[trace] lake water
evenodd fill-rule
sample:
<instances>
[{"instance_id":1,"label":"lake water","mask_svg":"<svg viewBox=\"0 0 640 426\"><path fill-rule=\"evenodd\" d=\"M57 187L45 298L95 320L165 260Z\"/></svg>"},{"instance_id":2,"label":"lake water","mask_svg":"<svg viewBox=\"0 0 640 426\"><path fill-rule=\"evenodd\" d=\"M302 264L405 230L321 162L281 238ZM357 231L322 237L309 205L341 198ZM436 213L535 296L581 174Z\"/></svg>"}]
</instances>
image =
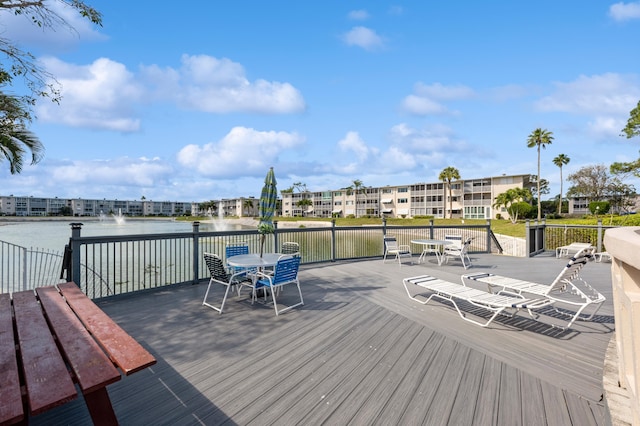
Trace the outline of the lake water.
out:
<instances>
[{"instance_id":1,"label":"lake water","mask_svg":"<svg viewBox=\"0 0 640 426\"><path fill-rule=\"evenodd\" d=\"M71 228L70 223L82 223L81 236L102 236L156 233L170 233L191 232L193 223L189 222L166 220L126 220L123 224L118 224L113 220L100 221L96 220L85 221L80 220L58 221L36 221L14 222L0 222L0 240L28 248L38 248L63 252L65 244L67 244L71 235ZM222 226L217 222L200 222L200 232L220 230L242 229L242 226L234 224L226 224L222 221Z\"/></svg>"}]
</instances>

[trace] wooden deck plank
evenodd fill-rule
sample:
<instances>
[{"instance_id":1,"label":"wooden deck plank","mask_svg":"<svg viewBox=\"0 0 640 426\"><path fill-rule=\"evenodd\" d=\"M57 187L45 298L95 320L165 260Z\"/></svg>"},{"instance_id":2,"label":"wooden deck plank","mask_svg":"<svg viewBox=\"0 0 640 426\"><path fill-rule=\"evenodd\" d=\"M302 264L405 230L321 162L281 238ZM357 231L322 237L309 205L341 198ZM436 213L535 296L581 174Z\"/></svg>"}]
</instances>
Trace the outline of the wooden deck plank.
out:
<instances>
[{"instance_id":1,"label":"wooden deck plank","mask_svg":"<svg viewBox=\"0 0 640 426\"><path fill-rule=\"evenodd\" d=\"M24 414L16 354L16 342L14 337L13 316L10 294L0 294L0 402L0 424L11 424L16 423L24 418Z\"/></svg>"},{"instance_id":2,"label":"wooden deck plank","mask_svg":"<svg viewBox=\"0 0 640 426\"><path fill-rule=\"evenodd\" d=\"M159 363L108 388L118 417L125 424L173 423L178 424L303 424L359 422L370 424L425 424L440 412L444 423L495 425L505 418L519 424L539 424L537 414L542 413L545 424L570 424L575 417L599 425L606 424L607 416L600 398L604 354L613 329L612 306L607 301L595 323L579 322L571 332L562 332L523 316L496 320L488 330L462 321L451 307L437 302L423 307L408 299L400 280L404 277L426 273L455 282L464 271L460 265L397 265L378 260L303 267L300 276L305 305L276 317L270 305L250 305L245 296L230 298L222 316L200 305L207 284L175 287L133 296L103 300L99 306L156 357ZM474 268L487 268L502 275L549 281L562 267L553 259L517 259L472 255ZM86 419L76 401L37 419L33 424L82 424ZM585 266L585 272L595 265L587 279L608 297L606 285L610 285L610 269L601 264ZM459 377L448 370L460 364ZM456 354L467 354L456 361Z\"/></svg>"}]
</instances>

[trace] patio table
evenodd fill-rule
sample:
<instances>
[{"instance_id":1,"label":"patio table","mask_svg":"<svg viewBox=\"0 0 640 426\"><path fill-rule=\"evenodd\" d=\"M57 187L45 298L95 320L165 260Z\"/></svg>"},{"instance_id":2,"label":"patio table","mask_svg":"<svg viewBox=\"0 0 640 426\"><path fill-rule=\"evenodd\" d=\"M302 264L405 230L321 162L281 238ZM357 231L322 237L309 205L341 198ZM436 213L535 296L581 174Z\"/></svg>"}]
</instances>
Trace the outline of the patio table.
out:
<instances>
[{"instance_id":1,"label":"patio table","mask_svg":"<svg viewBox=\"0 0 640 426\"><path fill-rule=\"evenodd\" d=\"M424 246L418 261L419 264L424 260L425 256L429 253L434 253L436 257L437 262L439 266L442 264L443 259L442 252L442 248L446 245L454 244L451 240L428 239L415 239L410 241L413 244L422 245Z\"/></svg>"},{"instance_id":2,"label":"patio table","mask_svg":"<svg viewBox=\"0 0 640 426\"><path fill-rule=\"evenodd\" d=\"M228 265L239 268L257 268L272 267L276 265L278 260L282 255L281 253L265 253L261 256L256 253L252 253L248 254L238 255L227 258Z\"/></svg>"}]
</instances>

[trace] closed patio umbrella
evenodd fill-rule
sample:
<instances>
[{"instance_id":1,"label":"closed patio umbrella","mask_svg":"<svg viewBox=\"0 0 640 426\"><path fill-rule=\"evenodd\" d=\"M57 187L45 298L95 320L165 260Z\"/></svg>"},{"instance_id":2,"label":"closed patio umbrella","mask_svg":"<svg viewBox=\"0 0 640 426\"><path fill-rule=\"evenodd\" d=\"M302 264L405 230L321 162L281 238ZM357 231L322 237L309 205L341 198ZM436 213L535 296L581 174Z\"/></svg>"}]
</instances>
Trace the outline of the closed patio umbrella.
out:
<instances>
[{"instance_id":1,"label":"closed patio umbrella","mask_svg":"<svg viewBox=\"0 0 640 426\"><path fill-rule=\"evenodd\" d=\"M262 257L266 235L274 232L273 218L275 214L277 199L277 184L273 167L271 167L266 176L264 185L262 189L259 206L260 212L260 222L258 226L258 230L261 235L260 256Z\"/></svg>"}]
</instances>

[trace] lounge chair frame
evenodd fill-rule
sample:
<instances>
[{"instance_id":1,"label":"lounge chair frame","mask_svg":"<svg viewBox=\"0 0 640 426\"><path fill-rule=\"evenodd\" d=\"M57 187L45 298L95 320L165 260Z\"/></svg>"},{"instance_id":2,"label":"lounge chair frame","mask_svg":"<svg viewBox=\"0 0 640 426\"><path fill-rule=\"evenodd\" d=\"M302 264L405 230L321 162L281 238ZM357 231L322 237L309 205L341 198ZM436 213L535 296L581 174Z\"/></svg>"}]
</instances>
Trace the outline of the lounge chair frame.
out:
<instances>
[{"instance_id":1,"label":"lounge chair frame","mask_svg":"<svg viewBox=\"0 0 640 426\"><path fill-rule=\"evenodd\" d=\"M570 317L568 324L560 328L570 328L576 320L587 321L592 320L604 302L606 298L580 277L580 271L587 262L594 260L594 247L588 247L581 250L574 256L570 260L551 284L540 284L535 282L487 273L466 274L461 277L462 281L469 279L486 284L490 292L499 294L507 292L518 295L548 298L552 303L553 308L556 312ZM576 308L576 312L569 312L556 306L558 304ZM587 309L592 309L591 313L586 313Z\"/></svg>"},{"instance_id":2,"label":"lounge chair frame","mask_svg":"<svg viewBox=\"0 0 640 426\"><path fill-rule=\"evenodd\" d=\"M528 299L520 295L499 294L469 287L462 283L455 283L426 275L422 275L403 279L403 284L410 299L425 305L435 298L450 302L454 306L460 317L464 320L483 327L488 327L499 314L508 317L513 317L520 309L525 309L534 320L538 317L532 311L547 306L552 302L545 298ZM458 301L463 301L477 307L485 309L494 314L484 323L468 317L458 306ZM417 286L425 289L431 293L426 299L418 298L419 294L413 295L409 288L413 286Z\"/></svg>"}]
</instances>

